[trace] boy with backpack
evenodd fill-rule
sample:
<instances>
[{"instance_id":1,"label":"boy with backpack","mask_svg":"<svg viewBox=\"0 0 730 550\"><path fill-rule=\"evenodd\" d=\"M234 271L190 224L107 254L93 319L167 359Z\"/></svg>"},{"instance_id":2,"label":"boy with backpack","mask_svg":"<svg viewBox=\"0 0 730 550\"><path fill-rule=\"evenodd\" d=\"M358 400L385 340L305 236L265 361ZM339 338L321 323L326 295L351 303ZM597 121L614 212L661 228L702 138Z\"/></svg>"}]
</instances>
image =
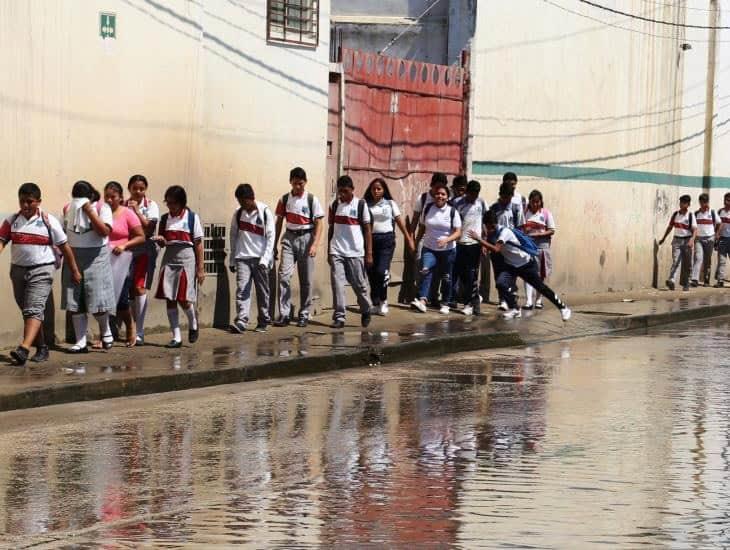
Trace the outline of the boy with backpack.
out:
<instances>
[{"instance_id":1,"label":"boy with backpack","mask_svg":"<svg viewBox=\"0 0 730 550\"><path fill-rule=\"evenodd\" d=\"M31 346L35 344L37 349L30 362L38 363L46 361L50 355L42 326L47 301L52 289L54 272L60 265L59 253L63 255L73 281L77 286L81 281L81 276L72 251L61 225L57 218L41 210L41 190L35 183L25 183L18 189L19 211L6 219L0 227L0 252L11 242L11 265L10 276L15 300L22 313L24 324L23 339L20 345L9 353L17 366L23 366L28 359Z\"/></svg>"},{"instance_id":2,"label":"boy with backpack","mask_svg":"<svg viewBox=\"0 0 730 550\"><path fill-rule=\"evenodd\" d=\"M462 233L456 245L456 257L454 265L454 287L461 292L464 305L463 314L469 316L475 314L480 316L480 301L478 291L478 278L482 247L476 240L469 236L469 231L481 232L483 217L487 210L487 205L479 196L481 187L478 181L472 180L467 183L465 194L452 202L454 207L462 219Z\"/></svg>"},{"instance_id":3,"label":"boy with backpack","mask_svg":"<svg viewBox=\"0 0 730 550\"><path fill-rule=\"evenodd\" d=\"M345 326L346 310L345 284L349 283L356 295L361 314L361 327L369 326L371 318L371 309L370 292L366 268L373 265L371 216L365 200L355 197L353 180L345 174L337 180L337 197L331 206L329 212L328 251L328 261L331 268L331 281L333 297L333 319L332 328L340 329Z\"/></svg>"},{"instance_id":4,"label":"boy with backpack","mask_svg":"<svg viewBox=\"0 0 730 550\"><path fill-rule=\"evenodd\" d=\"M499 188L499 200L490 206L490 211L494 213L498 224L509 229L516 228L522 228L525 223L524 211L522 207L513 201L516 176L514 180L506 179ZM498 254L490 254L493 269L495 284L498 279L501 272L505 269L505 265L503 257ZM506 298L498 288L499 302L499 309L503 311L507 311L508 305ZM507 173L504 178L506 178L512 173Z\"/></svg>"},{"instance_id":5,"label":"boy with backpack","mask_svg":"<svg viewBox=\"0 0 730 550\"><path fill-rule=\"evenodd\" d=\"M480 232L471 231L470 236L488 249L491 254L501 256L504 261L504 268L500 273L495 284L507 301L508 309L502 316L506 319L521 318L521 311L518 307L515 293L516 289L516 281L518 277L533 287L542 295L555 305L560 311L563 321L568 321L572 315L571 311L542 280L536 258L539 254L539 250L534 242L520 230L499 225L495 212L491 210L484 215L484 224L487 231L487 240L482 240Z\"/></svg>"},{"instance_id":6,"label":"boy with backpack","mask_svg":"<svg viewBox=\"0 0 730 550\"><path fill-rule=\"evenodd\" d=\"M256 332L265 332L270 322L269 306L270 302L269 276L272 265L275 233L274 217L267 205L256 200L253 188L248 184L240 184L235 191L235 196L240 206L236 211L231 222L230 231L230 271L236 274L237 289L236 294L236 318L231 326L232 331L240 334L244 332L249 319L252 282L255 288L258 313Z\"/></svg>"},{"instance_id":7,"label":"boy with backpack","mask_svg":"<svg viewBox=\"0 0 730 550\"><path fill-rule=\"evenodd\" d=\"M663 238L657 243L661 246L665 241L670 232L674 229L674 234L672 242L672 263L670 269L669 276L666 282L666 286L671 290L675 289L676 278L680 265L689 272L691 269L692 251L697 233L697 225L695 217L689 209L691 202L691 197L688 195L682 195L679 200L680 208L672 214ZM689 285L684 283L683 290L689 291Z\"/></svg>"},{"instance_id":8,"label":"boy with backpack","mask_svg":"<svg viewBox=\"0 0 730 550\"><path fill-rule=\"evenodd\" d=\"M728 257L730 254L730 193L724 194L724 207L718 213L720 223L717 228L716 234L716 238L718 254L718 263L715 276L716 280L715 288L724 288L725 271Z\"/></svg>"},{"instance_id":9,"label":"boy with backpack","mask_svg":"<svg viewBox=\"0 0 730 550\"><path fill-rule=\"evenodd\" d=\"M710 278L711 260L715 243L715 236L720 223L715 211L709 207L709 195L703 192L699 197L700 209L694 212L697 225L697 240L695 244L694 256L691 281L690 285L696 288L699 284L700 276L705 287L710 285Z\"/></svg>"}]
</instances>

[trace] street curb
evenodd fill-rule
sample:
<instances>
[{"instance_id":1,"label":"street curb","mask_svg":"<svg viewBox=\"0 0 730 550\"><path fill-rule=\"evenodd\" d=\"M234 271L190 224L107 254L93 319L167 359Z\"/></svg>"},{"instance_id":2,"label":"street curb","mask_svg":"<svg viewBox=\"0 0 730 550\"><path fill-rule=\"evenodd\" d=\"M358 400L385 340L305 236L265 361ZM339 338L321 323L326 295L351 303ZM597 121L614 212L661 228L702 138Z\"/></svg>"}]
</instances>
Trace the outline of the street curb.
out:
<instances>
[{"instance_id":1,"label":"street curb","mask_svg":"<svg viewBox=\"0 0 730 550\"><path fill-rule=\"evenodd\" d=\"M508 332L459 334L359 349L355 351L349 350L318 356L301 356L248 366L239 366L199 371L183 371L133 379L115 379L87 382L77 382L27 390L11 395L0 396L0 412L76 402L160 393L252 381L297 376L436 357L459 352L522 346L528 344L516 330ZM730 315L730 304L709 306L664 313L636 315L604 320L606 330L591 334L576 333L559 339L564 340L595 335L649 328L669 324ZM528 343L532 345L555 340L547 336Z\"/></svg>"}]
</instances>

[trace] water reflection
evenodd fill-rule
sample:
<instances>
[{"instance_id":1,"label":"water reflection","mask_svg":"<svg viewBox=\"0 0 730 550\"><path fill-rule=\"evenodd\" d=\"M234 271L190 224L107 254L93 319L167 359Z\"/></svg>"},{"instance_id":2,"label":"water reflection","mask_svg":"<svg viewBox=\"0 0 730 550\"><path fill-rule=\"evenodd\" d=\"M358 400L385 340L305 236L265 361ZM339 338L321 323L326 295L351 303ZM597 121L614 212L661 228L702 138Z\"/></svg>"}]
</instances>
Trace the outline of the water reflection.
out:
<instances>
[{"instance_id":1,"label":"water reflection","mask_svg":"<svg viewBox=\"0 0 730 550\"><path fill-rule=\"evenodd\" d=\"M102 403L57 408L58 419L49 425L33 422L33 412L28 412L28 430L0 433L0 544L21 547L70 536L80 545L243 544L254 546L362 546L484 545L585 546L595 542L629 546L638 542L696 548L729 540L726 502L730 496L728 379L721 359L726 352L727 323L715 322L636 337L617 337L568 342L504 352L467 354L447 360L350 372L274 385L249 384L190 395L190 401L140 398L135 411L107 413ZM373 343L388 335L358 333L333 335L333 346L349 345L351 340ZM705 357L701 363L679 357ZM171 368L192 368L177 361ZM302 342L290 345L295 353Z\"/></svg>"}]
</instances>

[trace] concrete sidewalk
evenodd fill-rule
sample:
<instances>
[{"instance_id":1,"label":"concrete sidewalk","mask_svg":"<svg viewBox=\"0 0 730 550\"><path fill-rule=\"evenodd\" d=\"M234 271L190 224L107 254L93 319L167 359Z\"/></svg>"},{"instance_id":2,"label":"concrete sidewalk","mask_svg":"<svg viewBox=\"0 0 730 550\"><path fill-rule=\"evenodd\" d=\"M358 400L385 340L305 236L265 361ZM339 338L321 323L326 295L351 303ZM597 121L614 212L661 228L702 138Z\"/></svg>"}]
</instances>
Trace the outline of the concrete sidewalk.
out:
<instances>
[{"instance_id":1,"label":"concrete sidewalk","mask_svg":"<svg viewBox=\"0 0 730 550\"><path fill-rule=\"evenodd\" d=\"M392 306L388 318L375 316L367 331L359 327L360 315L350 312L345 330L328 329L330 311L320 315L305 329L272 327L266 334L252 333L237 335L214 329L204 329L197 345L175 350L163 348L169 334L150 335L144 347L129 349L119 345L107 352L99 351L83 356L54 352L49 363L22 369L10 366L8 353L0 356L7 366L0 367L0 411L88 400L171 391L275 377L289 376L417 359L470 350L516 346L643 328L670 323L730 314L730 291L700 288L688 293L651 290L566 297L575 313L569 323L563 323L557 310L548 302L544 310L524 312L522 319L507 321L501 319L494 305L484 305L485 316L467 318L457 312L444 317L435 311L421 314L405 306Z\"/></svg>"}]
</instances>

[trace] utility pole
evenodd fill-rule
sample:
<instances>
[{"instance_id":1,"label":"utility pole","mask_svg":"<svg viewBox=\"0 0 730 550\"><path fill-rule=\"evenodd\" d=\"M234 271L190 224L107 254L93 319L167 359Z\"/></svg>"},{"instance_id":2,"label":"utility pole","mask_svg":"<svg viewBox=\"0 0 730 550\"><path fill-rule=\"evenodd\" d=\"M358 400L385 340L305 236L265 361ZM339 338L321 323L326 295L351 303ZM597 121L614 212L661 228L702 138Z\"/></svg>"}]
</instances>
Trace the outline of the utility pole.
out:
<instances>
[{"instance_id":1,"label":"utility pole","mask_svg":"<svg viewBox=\"0 0 730 550\"><path fill-rule=\"evenodd\" d=\"M717 0L709 0L709 34L706 91L706 101L705 122L704 143L703 178L702 182L703 192L709 194L711 186L713 144L714 134L713 130L715 113L714 103L715 93L716 59L716 55L717 31L715 27L719 26L719 12Z\"/></svg>"}]
</instances>

